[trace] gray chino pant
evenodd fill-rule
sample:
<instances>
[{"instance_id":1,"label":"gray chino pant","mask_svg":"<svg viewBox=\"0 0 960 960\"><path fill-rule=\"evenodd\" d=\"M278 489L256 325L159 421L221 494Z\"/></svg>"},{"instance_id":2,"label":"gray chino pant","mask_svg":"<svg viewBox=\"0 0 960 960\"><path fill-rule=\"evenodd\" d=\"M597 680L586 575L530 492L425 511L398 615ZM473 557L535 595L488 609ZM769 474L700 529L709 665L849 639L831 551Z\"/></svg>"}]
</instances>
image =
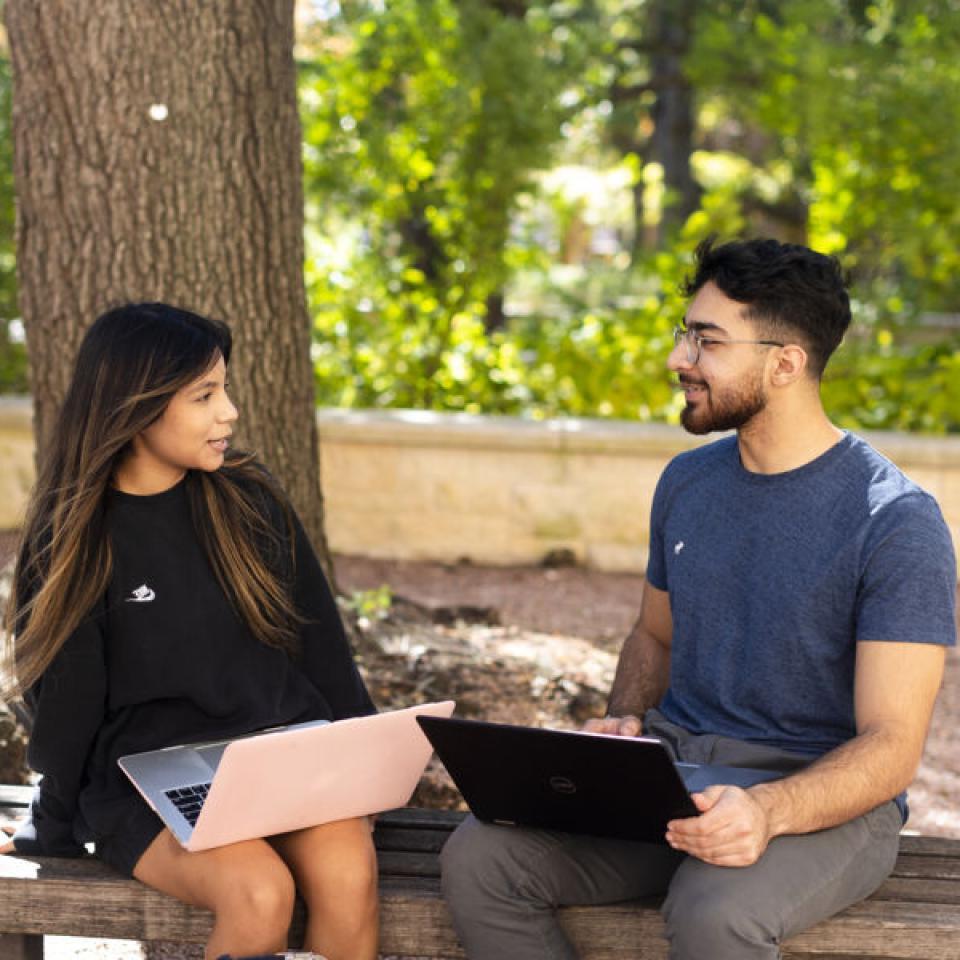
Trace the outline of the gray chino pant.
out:
<instances>
[{"instance_id":1,"label":"gray chino pant","mask_svg":"<svg viewBox=\"0 0 960 960\"><path fill-rule=\"evenodd\" d=\"M470 960L576 960L577 954L556 918L557 906L606 903L667 893L663 908L671 960L773 960L780 955L779 943L871 894L889 874L897 856L901 818L897 805L891 801L844 825L812 834L776 838L758 862L746 868L715 867L661 845L483 824L470 817L455 831L442 852L443 888L457 931ZM692 736L651 711L645 718L644 732L664 738L682 760L789 770L803 764L795 755L726 738Z\"/></svg>"}]
</instances>

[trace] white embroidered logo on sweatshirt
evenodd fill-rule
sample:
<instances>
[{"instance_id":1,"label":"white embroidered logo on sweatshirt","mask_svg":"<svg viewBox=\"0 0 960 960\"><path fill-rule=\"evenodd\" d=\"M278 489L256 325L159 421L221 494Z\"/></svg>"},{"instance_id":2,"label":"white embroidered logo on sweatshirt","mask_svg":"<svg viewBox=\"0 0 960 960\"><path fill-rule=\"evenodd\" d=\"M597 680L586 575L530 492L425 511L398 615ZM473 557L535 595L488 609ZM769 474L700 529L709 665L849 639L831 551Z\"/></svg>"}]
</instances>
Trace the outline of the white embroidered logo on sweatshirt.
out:
<instances>
[{"instance_id":1,"label":"white embroidered logo on sweatshirt","mask_svg":"<svg viewBox=\"0 0 960 960\"><path fill-rule=\"evenodd\" d=\"M155 598L155 591L148 587L145 583L132 591L132 595L126 598L126 602L143 603L147 603L152 602Z\"/></svg>"}]
</instances>

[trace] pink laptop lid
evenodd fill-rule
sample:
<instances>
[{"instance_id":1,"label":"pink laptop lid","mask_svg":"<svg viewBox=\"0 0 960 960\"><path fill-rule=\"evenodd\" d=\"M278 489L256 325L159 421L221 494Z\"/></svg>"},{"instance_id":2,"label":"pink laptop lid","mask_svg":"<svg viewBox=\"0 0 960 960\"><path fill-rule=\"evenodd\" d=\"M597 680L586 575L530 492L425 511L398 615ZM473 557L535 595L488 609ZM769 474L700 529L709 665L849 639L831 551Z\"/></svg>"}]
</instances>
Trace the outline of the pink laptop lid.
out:
<instances>
[{"instance_id":1,"label":"pink laptop lid","mask_svg":"<svg viewBox=\"0 0 960 960\"><path fill-rule=\"evenodd\" d=\"M375 813L407 804L432 753L432 747L415 720L417 715L449 717L456 704L445 701L362 717L346 719L318 727L277 731L234 741L225 750L197 823L186 848L200 850L252 838L259 838L332 821Z\"/></svg>"}]
</instances>

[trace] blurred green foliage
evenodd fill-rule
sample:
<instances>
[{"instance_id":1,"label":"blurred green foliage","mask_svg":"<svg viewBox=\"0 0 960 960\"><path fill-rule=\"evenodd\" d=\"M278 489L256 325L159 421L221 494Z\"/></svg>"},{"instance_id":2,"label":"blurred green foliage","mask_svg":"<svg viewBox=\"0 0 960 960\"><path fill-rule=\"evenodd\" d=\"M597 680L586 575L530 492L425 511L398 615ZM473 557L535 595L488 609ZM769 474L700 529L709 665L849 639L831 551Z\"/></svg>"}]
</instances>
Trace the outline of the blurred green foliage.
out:
<instances>
[{"instance_id":1,"label":"blurred green foliage","mask_svg":"<svg viewBox=\"0 0 960 960\"><path fill-rule=\"evenodd\" d=\"M847 428L890 429L916 432L943 433L960 433L960 335L955 334L929 344L899 345L890 330L880 329L868 338L845 343L828 367L823 387L824 403L837 423Z\"/></svg>"},{"instance_id":2,"label":"blurred green foliage","mask_svg":"<svg viewBox=\"0 0 960 960\"><path fill-rule=\"evenodd\" d=\"M540 251L511 237L511 216L518 198L531 188L531 172L549 165L564 116L559 96L580 55L573 48L559 50L550 32L528 18L501 15L490 3L447 0L392 0L388 5L344 4L342 19L332 23L326 54L303 66L301 88L304 121L307 212L316 229L308 233L308 285L315 314L317 377L323 400L352 405L498 409L498 396L518 373L509 349L486 333L498 325L497 298L513 271L542 257Z\"/></svg>"},{"instance_id":3,"label":"blurred green foliage","mask_svg":"<svg viewBox=\"0 0 960 960\"><path fill-rule=\"evenodd\" d=\"M573 267L563 265L563 238L582 216L582 202L546 190L538 174L568 162L627 170L635 191L657 189L659 173L643 163L642 146L652 124L655 90L624 100L617 91L643 90L652 73L641 29L655 0L596 0L592 3L396 0L386 5L353 0L324 22L323 38L302 70L308 209L308 285L313 305L318 399L333 405L413 407L507 413L675 419L679 405L664 366L673 325L683 313L677 290L697 241L711 232L726 237L770 232L838 255L854 277L855 328L829 369L823 393L831 414L845 426L960 431L958 336L918 334L916 320L925 312L960 313L960 207L953 198L960 165L960 11L947 0L855 2L851 0L724 0L696 6L685 70L697 93L697 148L691 161L702 191L700 207L660 249L638 248L629 259L595 258ZM504 295L511 306L507 316L494 315Z\"/></svg>"},{"instance_id":4,"label":"blurred green foliage","mask_svg":"<svg viewBox=\"0 0 960 960\"><path fill-rule=\"evenodd\" d=\"M15 248L15 210L13 180L13 140L11 126L12 89L10 65L8 60L0 57L0 393L26 393L28 389L26 351L18 321Z\"/></svg>"},{"instance_id":5,"label":"blurred green foliage","mask_svg":"<svg viewBox=\"0 0 960 960\"><path fill-rule=\"evenodd\" d=\"M657 0L329 0L314 4L318 20L300 48L300 90L304 135L307 283L315 329L313 350L318 403L359 407L406 407L544 416L567 415L675 420L680 404L664 365L683 306L678 291L696 243L711 232L726 237L772 234L836 254L852 273L855 325L828 369L823 392L829 412L843 426L960 432L960 333L922 323L925 314L960 315L960 56L960 8L951 0L728 0L683 4ZM679 228L642 235L672 203L665 176L648 151L658 115L651 29L680 7L693 12L683 25L684 79L696 93L692 170L700 190L699 207ZM26 389L24 348L18 337L14 263L9 64L0 61L0 392ZM569 187L592 171L596 178L615 173L626 214ZM615 235L615 251L595 252L583 238L599 224Z\"/></svg>"},{"instance_id":6,"label":"blurred green foliage","mask_svg":"<svg viewBox=\"0 0 960 960\"><path fill-rule=\"evenodd\" d=\"M897 293L891 312L958 308L960 296L960 210L950 186L960 172L960 8L950 0L852 2L848 0L791 0L781 3L716 1L700 25L688 66L716 125L735 123L766 135L762 149L753 151L751 173L757 189L798 194L806 207L806 232L814 248L839 255L856 274L859 292L884 313L883 297Z\"/></svg>"}]
</instances>

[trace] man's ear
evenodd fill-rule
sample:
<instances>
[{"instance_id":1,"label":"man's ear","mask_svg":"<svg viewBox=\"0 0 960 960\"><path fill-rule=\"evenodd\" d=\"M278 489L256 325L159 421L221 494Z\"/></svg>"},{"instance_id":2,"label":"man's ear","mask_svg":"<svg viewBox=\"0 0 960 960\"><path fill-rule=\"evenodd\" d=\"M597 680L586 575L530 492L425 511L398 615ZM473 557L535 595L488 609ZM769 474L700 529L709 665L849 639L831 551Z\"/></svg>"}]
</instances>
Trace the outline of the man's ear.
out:
<instances>
[{"instance_id":1,"label":"man's ear","mask_svg":"<svg viewBox=\"0 0 960 960\"><path fill-rule=\"evenodd\" d=\"M771 383L776 386L787 386L801 379L807 373L808 357L806 351L798 344L789 344L776 351L777 357L771 376Z\"/></svg>"}]
</instances>

